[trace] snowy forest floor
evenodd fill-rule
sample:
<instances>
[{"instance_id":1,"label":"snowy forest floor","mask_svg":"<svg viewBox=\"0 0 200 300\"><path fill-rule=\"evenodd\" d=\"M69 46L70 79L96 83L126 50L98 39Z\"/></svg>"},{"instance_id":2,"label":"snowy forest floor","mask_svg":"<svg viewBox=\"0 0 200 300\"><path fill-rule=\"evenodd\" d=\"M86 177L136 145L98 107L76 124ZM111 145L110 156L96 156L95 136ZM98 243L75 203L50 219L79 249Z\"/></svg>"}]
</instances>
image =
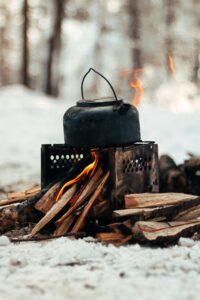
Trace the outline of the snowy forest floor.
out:
<instances>
[{"instance_id":1,"label":"snowy forest floor","mask_svg":"<svg viewBox=\"0 0 200 300\"><path fill-rule=\"evenodd\" d=\"M117 248L113 246L104 246L93 241L83 240L74 241L67 238L62 238L57 240L45 242L0 245L0 299L17 299L26 298L30 300L41 299L47 300L54 299L58 300L65 299L129 299L135 297L143 299L199 299L200 289L199 283L200 277L200 242L187 239L181 239L178 245L164 249L142 247L138 245L134 245ZM75 103L73 102L58 101L27 90L20 86L1 89L0 93L1 105L0 116L1 120L0 133L1 138L0 167L0 191L22 190L40 182L40 144L45 143L63 143L62 116L67 108ZM143 140L155 140L159 145L160 154L169 153L179 163L185 158L187 151L199 154L199 132L200 128L199 113L192 110L188 113L175 113L154 104L150 105L143 104L140 110L141 131Z\"/></svg>"}]
</instances>

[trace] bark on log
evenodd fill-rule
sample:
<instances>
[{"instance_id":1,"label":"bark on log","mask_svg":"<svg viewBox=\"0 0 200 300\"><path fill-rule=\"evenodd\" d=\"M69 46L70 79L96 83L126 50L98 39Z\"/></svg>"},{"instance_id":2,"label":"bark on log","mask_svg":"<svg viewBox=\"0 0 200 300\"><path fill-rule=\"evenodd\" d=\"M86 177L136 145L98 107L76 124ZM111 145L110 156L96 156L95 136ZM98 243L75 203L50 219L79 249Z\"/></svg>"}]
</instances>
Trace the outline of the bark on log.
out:
<instances>
[{"instance_id":1,"label":"bark on log","mask_svg":"<svg viewBox=\"0 0 200 300\"><path fill-rule=\"evenodd\" d=\"M181 237L191 237L195 232L199 232L200 230L200 221L196 220L192 220L188 221L184 221L164 222L153 222L149 221L149 222L142 221L136 222L136 223L132 228L133 236L133 240L137 242L144 243L148 243L152 245L154 244L159 245L164 245L177 242L177 240ZM129 228L131 227L131 223L130 222L128 226L127 222L126 224Z\"/></svg>"},{"instance_id":2,"label":"bark on log","mask_svg":"<svg viewBox=\"0 0 200 300\"><path fill-rule=\"evenodd\" d=\"M145 220L161 217L162 217L164 221L169 215L170 214L172 214L174 210L174 206L172 205L167 205L169 206L150 208L134 208L117 210L113 211L112 216L114 218L117 220L121 220L129 218L131 218L132 221Z\"/></svg>"}]
</instances>

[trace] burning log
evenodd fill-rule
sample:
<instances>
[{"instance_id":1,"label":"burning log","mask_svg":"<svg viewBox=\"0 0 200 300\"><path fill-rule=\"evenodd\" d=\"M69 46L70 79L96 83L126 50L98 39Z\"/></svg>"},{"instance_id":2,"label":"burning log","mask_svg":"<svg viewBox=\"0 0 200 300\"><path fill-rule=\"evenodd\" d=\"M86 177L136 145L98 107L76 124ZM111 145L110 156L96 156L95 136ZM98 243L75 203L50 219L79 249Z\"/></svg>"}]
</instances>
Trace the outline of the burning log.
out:
<instances>
[{"instance_id":1,"label":"burning log","mask_svg":"<svg viewBox=\"0 0 200 300\"><path fill-rule=\"evenodd\" d=\"M83 211L80 216L77 222L74 226L72 230L72 233L77 233L77 232L82 230L84 226L84 223L85 219L89 212L92 206L96 200L100 195L104 188L106 184L110 174L109 170L103 178L98 187L94 193L91 197L86 205L83 210Z\"/></svg>"},{"instance_id":2,"label":"burning log","mask_svg":"<svg viewBox=\"0 0 200 300\"><path fill-rule=\"evenodd\" d=\"M57 221L58 226L60 224L73 213L74 213L77 208L84 203L85 200L94 192L98 185L100 177L101 177L103 172L101 168L99 168L90 180L86 185L83 191L78 198L65 214Z\"/></svg>"}]
</instances>

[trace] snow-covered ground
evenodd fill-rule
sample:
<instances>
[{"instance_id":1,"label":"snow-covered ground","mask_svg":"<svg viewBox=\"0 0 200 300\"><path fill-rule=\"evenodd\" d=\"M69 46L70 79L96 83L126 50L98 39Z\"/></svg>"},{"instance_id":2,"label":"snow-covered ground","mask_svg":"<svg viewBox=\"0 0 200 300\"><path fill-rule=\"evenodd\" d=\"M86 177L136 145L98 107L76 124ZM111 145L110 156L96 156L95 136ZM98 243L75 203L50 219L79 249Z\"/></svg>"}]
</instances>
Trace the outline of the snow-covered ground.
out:
<instances>
[{"instance_id":1,"label":"snow-covered ground","mask_svg":"<svg viewBox=\"0 0 200 300\"><path fill-rule=\"evenodd\" d=\"M150 299L199 299L200 289L199 283L200 277L200 242L196 242L186 239L181 239L179 245L164 249L147 248L134 245L123 247L105 246L96 243L83 240L72 241L66 238L40 243L27 243L3 245L0 237L0 299L27 299L31 300L72 299L129 299L133 298ZM1 138L0 159L0 190L22 189L26 186L31 186L35 183L39 183L40 165L40 143L63 143L62 117L65 110L75 103L64 100L58 101L27 90L19 86L0 89L0 134ZM166 152L173 156L180 163L186 156L187 151L199 154L200 120L199 113L192 109L179 113L173 113L169 110L153 104L150 105L143 104L139 110L140 114L142 135L143 140L155 140L159 145L160 153Z\"/></svg>"}]
</instances>

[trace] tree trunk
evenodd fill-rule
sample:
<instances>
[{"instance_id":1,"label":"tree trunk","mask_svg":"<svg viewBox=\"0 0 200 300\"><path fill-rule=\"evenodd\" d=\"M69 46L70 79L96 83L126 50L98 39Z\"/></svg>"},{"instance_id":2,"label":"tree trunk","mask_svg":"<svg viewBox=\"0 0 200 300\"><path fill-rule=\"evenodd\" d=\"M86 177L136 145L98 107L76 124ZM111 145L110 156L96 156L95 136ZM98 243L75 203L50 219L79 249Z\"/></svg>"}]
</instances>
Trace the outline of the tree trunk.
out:
<instances>
[{"instance_id":1,"label":"tree trunk","mask_svg":"<svg viewBox=\"0 0 200 300\"><path fill-rule=\"evenodd\" d=\"M25 86L30 87L30 83L29 70L28 72L29 66L29 54L28 37L29 19L29 15L28 0L24 0L22 12L24 18L23 31L23 41L22 60L22 82Z\"/></svg>"},{"instance_id":2,"label":"tree trunk","mask_svg":"<svg viewBox=\"0 0 200 300\"><path fill-rule=\"evenodd\" d=\"M196 44L194 58L193 72L192 77L192 81L197 84L199 84L200 80L200 53L199 48L200 50L200 44L197 42Z\"/></svg>"},{"instance_id":3,"label":"tree trunk","mask_svg":"<svg viewBox=\"0 0 200 300\"><path fill-rule=\"evenodd\" d=\"M139 0L133 0L135 1L130 0L128 8L129 8L130 20L130 37L133 42L132 54L133 68L135 69L142 68L142 53L141 49L140 32L140 15Z\"/></svg>"},{"instance_id":4,"label":"tree trunk","mask_svg":"<svg viewBox=\"0 0 200 300\"><path fill-rule=\"evenodd\" d=\"M49 40L49 44L48 57L47 66L46 87L46 92L48 95L57 96L59 95L59 63L58 63L61 47L61 35L62 23L64 16L64 11L65 1L63 0L56 0L54 1L55 9L55 15L53 29L52 35Z\"/></svg>"}]
</instances>

